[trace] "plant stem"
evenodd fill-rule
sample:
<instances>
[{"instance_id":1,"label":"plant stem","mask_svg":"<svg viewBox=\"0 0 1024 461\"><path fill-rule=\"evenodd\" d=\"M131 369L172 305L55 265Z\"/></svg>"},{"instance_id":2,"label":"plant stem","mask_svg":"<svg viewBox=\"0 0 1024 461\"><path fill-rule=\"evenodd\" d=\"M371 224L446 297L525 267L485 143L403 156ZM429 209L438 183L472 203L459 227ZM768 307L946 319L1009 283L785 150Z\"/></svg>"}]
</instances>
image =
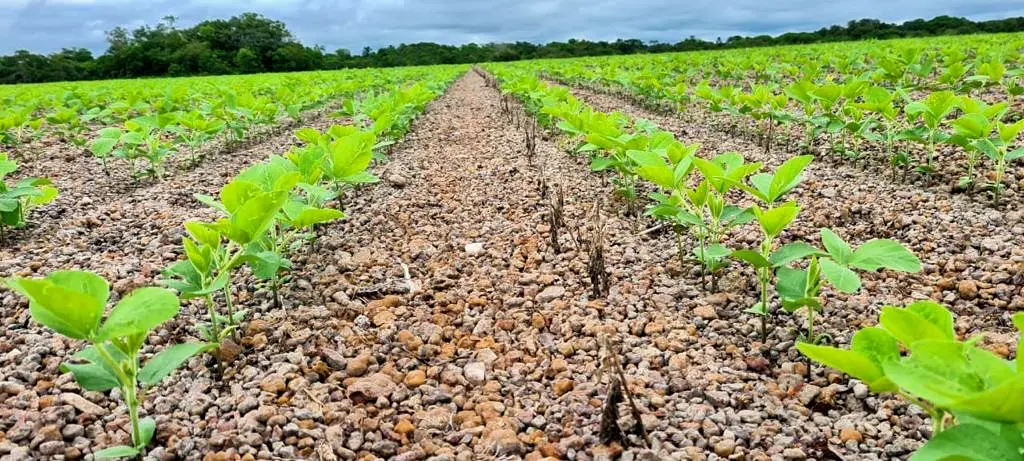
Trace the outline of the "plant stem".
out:
<instances>
[{"instance_id":1,"label":"plant stem","mask_svg":"<svg viewBox=\"0 0 1024 461\"><path fill-rule=\"evenodd\" d=\"M93 342L93 347L99 355L114 372L119 382L123 396L128 409L132 430L132 436L133 446L141 451L144 447L142 445L141 429L139 424L138 415L139 403L137 397L137 369L138 362L133 353L129 358L131 365L129 373L126 373L125 368L114 359L112 355L107 351L104 343L97 343Z\"/></svg>"}]
</instances>

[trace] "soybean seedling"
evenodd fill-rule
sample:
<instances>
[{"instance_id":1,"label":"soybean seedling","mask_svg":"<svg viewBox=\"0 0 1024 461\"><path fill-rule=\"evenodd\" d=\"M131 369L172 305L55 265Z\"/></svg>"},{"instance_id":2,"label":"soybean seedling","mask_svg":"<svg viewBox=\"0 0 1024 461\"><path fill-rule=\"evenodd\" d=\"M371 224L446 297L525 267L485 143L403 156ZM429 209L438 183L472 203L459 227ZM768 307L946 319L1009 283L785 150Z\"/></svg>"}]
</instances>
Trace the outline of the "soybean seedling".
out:
<instances>
[{"instance_id":1,"label":"soybean seedling","mask_svg":"<svg viewBox=\"0 0 1024 461\"><path fill-rule=\"evenodd\" d=\"M855 270L874 272L883 269L912 273L921 272L920 259L896 241L887 239L871 239L855 249L830 229L822 228L819 233L824 251L820 251L802 242L796 242L783 246L769 259L775 269L777 281L776 288L784 310L790 314L802 308L807 308L807 329L801 340L810 343L818 343L821 337L814 332L814 316L824 308L819 297L821 287L826 282L842 293L855 293L861 288L861 279ZM809 256L807 269L794 268L787 265Z\"/></svg>"},{"instance_id":2,"label":"soybean seedling","mask_svg":"<svg viewBox=\"0 0 1024 461\"><path fill-rule=\"evenodd\" d=\"M769 294L769 289L774 275L773 266L770 262L775 240L796 217L799 212L799 206L792 201L776 206L779 199L794 188L800 183L802 170L812 161L812 156L798 156L791 158L778 167L773 174L763 173L749 177L749 184L737 182L738 186L759 201L760 205L755 204L751 208L762 234L762 242L757 249L743 249L732 252L732 257L746 262L754 267L757 273L760 292L759 302L745 311L761 317L761 336L763 341L768 338L767 321L771 314Z\"/></svg>"},{"instance_id":3,"label":"soybean seedling","mask_svg":"<svg viewBox=\"0 0 1024 461\"><path fill-rule=\"evenodd\" d=\"M60 370L71 373L82 388L89 391L101 392L118 388L127 407L131 427L132 445L111 447L93 454L98 458L136 457L143 454L155 434L156 422L151 418L140 419L139 412L147 389L156 385L190 358L209 347L201 343L176 344L165 349L140 366L140 353L147 337L156 327L177 315L180 308L179 299L169 290L153 287L137 289L121 299L103 321L110 287L104 279L93 273L74 271L58 271L41 279L11 278L3 280L6 285L29 300L31 318L67 338L87 341L90 345L73 356L73 361L62 365Z\"/></svg>"},{"instance_id":4,"label":"soybean seedling","mask_svg":"<svg viewBox=\"0 0 1024 461\"><path fill-rule=\"evenodd\" d=\"M932 421L932 437L912 456L912 460L933 461L953 459L1018 461L1024 451L1024 406L1020 398L1024 390L1024 359L1019 355L1014 363L976 345L980 337L960 341L956 336L953 317L948 309L932 301L920 301L903 307L883 306L878 326L863 328L853 335L849 349L843 349L800 342L797 346L799 351L813 360L846 373L866 383L873 392L897 394L926 412ZM1024 331L1024 313L1016 313L1011 319L1019 334ZM1018 350L1024 349L1024 342L1018 341Z\"/></svg>"}]
</instances>

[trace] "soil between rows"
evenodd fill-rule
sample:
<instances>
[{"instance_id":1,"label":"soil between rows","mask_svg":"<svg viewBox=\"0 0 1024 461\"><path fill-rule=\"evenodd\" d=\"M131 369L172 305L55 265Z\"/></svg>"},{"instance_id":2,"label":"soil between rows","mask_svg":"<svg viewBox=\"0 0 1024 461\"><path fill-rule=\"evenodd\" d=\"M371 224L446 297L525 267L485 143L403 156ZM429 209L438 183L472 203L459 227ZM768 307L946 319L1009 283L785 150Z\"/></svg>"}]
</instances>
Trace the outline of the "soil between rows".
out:
<instances>
[{"instance_id":1,"label":"soil between rows","mask_svg":"<svg viewBox=\"0 0 1024 461\"><path fill-rule=\"evenodd\" d=\"M872 396L840 376L815 367L808 382L806 365L789 349L797 319L784 319L766 354L754 339L755 323L740 312L753 302L752 278L738 267L729 268L720 293L705 291L692 267L679 267L670 235L636 236L602 178L588 173L585 159L566 155L553 140L539 139L534 160L526 157L523 133L501 113L498 94L470 71L432 104L376 173L385 180L345 198L347 220L327 227L315 248L293 255L297 268L284 294L285 309L273 310L265 289L239 282L235 297L253 313L244 330L243 349L221 384L207 359L195 359L149 395L143 411L159 422L152 459L382 459L608 458L618 450L598 444L597 435L606 382L597 380L600 338L610 334L623 343L625 371L653 445L627 450L626 459L829 459L832 452L850 459L891 459L907 456L929 431L924 414L896 399ZM931 296L946 298L959 314L958 329L967 332L990 331L993 347L1013 347L1005 309L1020 300L1022 220L941 194L890 188L850 172L817 165L794 197L806 206L795 236L810 236L815 226L828 225L852 241L891 236L914 248L928 267L921 276L869 275L861 295L829 296L827 330L839 340L875 317L880 305ZM156 281L159 271L178 257L182 220L203 217L192 193L212 193L246 163L280 152L292 139L285 136L204 173L184 174L125 197L83 204L73 195L43 213L57 221L29 231L30 238L0 252L0 275L76 267L96 270L114 281L118 292ZM127 419L117 397L82 391L56 367L79 347L28 322L27 306L8 292L0 294L4 325L0 455L10 459L79 458L93 450L128 440ZM559 254L549 245L548 200L559 187L564 191L566 227L584 235L598 200L604 219L612 293L604 300L590 299L585 257L564 234ZM630 110L677 132L698 133L696 126L638 111L622 101L580 93L600 110ZM192 337L191 323L203 310L195 304L150 340L155 346ZM690 137L724 147L731 139L708 132ZM730 241L737 246L754 238L744 230ZM419 288L415 293L392 295L411 282ZM750 158L760 150L732 140ZM962 281L973 281L976 293L959 288Z\"/></svg>"}]
</instances>

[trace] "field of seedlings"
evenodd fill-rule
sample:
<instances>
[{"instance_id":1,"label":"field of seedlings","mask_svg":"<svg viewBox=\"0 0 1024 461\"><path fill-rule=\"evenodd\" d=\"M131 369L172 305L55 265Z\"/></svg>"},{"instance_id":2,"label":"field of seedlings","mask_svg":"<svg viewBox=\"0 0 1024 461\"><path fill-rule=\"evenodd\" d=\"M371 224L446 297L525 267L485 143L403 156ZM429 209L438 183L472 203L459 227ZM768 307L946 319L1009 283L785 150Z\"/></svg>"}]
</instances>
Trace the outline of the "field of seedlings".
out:
<instances>
[{"instance_id":1,"label":"field of seedlings","mask_svg":"<svg viewBox=\"0 0 1024 461\"><path fill-rule=\"evenodd\" d=\"M1024 316L1024 35L976 36L454 66L10 86L0 88L0 319L0 460L137 458L151 460L543 460L947 460L1016 461L1024 459L1024 367L1018 354Z\"/></svg>"}]
</instances>

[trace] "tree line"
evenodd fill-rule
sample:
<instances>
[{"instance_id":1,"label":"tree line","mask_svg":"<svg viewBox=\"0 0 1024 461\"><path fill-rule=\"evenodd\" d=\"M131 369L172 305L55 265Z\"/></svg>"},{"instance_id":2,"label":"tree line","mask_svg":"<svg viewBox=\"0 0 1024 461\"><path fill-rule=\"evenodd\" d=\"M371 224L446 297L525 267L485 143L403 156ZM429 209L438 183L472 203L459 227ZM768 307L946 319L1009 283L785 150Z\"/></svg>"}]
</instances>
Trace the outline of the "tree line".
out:
<instances>
[{"instance_id":1,"label":"tree line","mask_svg":"<svg viewBox=\"0 0 1024 461\"><path fill-rule=\"evenodd\" d=\"M539 44L527 42L450 45L431 43L404 44L374 49L366 47L357 55L344 48L329 52L319 46L312 47L301 44L282 22L252 12L226 19L203 21L190 28L176 28L174 17L168 16L155 26L143 26L131 31L119 27L107 32L108 50L96 58L90 50L82 48L66 49L45 56L20 49L12 55L0 57L0 83L28 83L119 78L232 74L440 64L453 64L532 59L684 51L911 37L1024 31L1024 17L979 21L941 15L930 20L918 19L895 24L873 19L862 19L809 32L792 32L779 35L737 36L709 41L691 36L676 43L644 42L635 38L610 41L572 40Z\"/></svg>"}]
</instances>

